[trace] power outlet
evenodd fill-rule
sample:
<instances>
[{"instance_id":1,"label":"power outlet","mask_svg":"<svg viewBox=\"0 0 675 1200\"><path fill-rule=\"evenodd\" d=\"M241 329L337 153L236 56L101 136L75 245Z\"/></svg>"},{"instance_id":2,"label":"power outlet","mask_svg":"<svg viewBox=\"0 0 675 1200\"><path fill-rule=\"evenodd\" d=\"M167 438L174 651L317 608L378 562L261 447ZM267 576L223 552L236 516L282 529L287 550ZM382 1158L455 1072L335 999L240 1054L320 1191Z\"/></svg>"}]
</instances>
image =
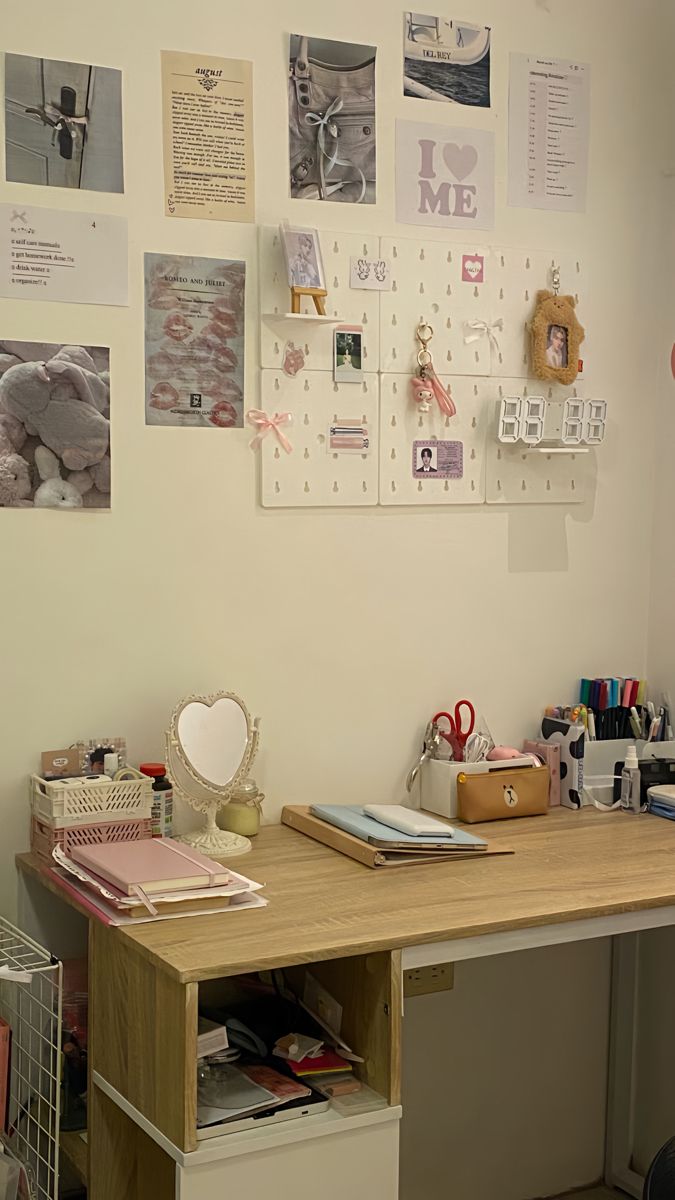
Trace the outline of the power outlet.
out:
<instances>
[{"instance_id":1,"label":"power outlet","mask_svg":"<svg viewBox=\"0 0 675 1200\"><path fill-rule=\"evenodd\" d=\"M453 989L454 984L454 963L445 963L404 970L403 977L404 997L424 995Z\"/></svg>"}]
</instances>

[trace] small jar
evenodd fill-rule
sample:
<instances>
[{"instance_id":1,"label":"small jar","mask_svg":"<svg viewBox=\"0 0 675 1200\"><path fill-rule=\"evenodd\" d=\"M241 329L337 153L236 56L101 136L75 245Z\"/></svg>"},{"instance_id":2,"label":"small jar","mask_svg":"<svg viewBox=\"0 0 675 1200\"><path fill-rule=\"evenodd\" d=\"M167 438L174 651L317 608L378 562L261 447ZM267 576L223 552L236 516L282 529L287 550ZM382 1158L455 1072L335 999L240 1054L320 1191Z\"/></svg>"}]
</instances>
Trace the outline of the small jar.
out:
<instances>
[{"instance_id":1,"label":"small jar","mask_svg":"<svg viewBox=\"0 0 675 1200\"><path fill-rule=\"evenodd\" d=\"M247 778L238 785L233 792L230 802L219 810L216 819L218 825L221 829L247 837L255 837L259 831L261 808L265 795L259 791L253 779Z\"/></svg>"},{"instance_id":2,"label":"small jar","mask_svg":"<svg viewBox=\"0 0 675 1200\"><path fill-rule=\"evenodd\" d=\"M152 830L152 837L171 837L172 833L173 811L173 787L166 775L166 766L162 763L140 763L139 769L141 773L153 779Z\"/></svg>"}]
</instances>

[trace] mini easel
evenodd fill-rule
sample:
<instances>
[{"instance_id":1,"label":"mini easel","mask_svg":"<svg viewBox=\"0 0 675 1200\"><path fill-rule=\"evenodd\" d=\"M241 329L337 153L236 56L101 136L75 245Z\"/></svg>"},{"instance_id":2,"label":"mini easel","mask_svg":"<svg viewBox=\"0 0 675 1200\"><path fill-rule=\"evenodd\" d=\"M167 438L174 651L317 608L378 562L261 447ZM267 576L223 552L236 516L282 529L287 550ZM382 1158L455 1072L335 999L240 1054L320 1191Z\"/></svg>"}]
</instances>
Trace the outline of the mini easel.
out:
<instances>
[{"instance_id":1,"label":"mini easel","mask_svg":"<svg viewBox=\"0 0 675 1200\"><path fill-rule=\"evenodd\" d=\"M326 316L324 299L327 295L326 289L291 286L291 312L294 314L300 314L301 310L301 298L304 296L310 296L313 300L316 311L318 315Z\"/></svg>"}]
</instances>

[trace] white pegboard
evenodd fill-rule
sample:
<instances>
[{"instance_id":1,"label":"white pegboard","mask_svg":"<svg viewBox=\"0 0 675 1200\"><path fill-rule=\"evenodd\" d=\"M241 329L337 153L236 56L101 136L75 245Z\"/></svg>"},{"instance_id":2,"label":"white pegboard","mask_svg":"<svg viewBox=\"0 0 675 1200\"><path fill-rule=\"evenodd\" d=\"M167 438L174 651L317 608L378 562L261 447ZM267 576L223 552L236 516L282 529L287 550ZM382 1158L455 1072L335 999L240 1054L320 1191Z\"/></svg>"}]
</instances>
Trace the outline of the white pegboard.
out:
<instances>
[{"instance_id":1,"label":"white pegboard","mask_svg":"<svg viewBox=\"0 0 675 1200\"><path fill-rule=\"evenodd\" d=\"M385 505L421 505L482 504L485 500L485 456L489 394L495 391L490 380L440 376L444 386L449 387L458 411L452 419L443 415L434 400L431 412L420 413L411 397L409 375L382 374L381 378L380 411L380 504ZM416 478L413 473L413 443L428 440L459 441L463 443L463 479Z\"/></svg>"},{"instance_id":2,"label":"white pegboard","mask_svg":"<svg viewBox=\"0 0 675 1200\"><path fill-rule=\"evenodd\" d=\"M270 431L261 444L261 501L264 507L369 506L378 504L378 420L379 376L375 373L364 374L363 382L354 384L334 383L332 377L322 371L304 371L292 379L280 371L262 370L262 406L268 414L290 412L294 422L282 428L294 448L289 455L281 448L274 432ZM334 454L327 449L331 422L356 419L369 427L370 448L367 456L354 452Z\"/></svg>"},{"instance_id":3,"label":"white pegboard","mask_svg":"<svg viewBox=\"0 0 675 1200\"><path fill-rule=\"evenodd\" d=\"M286 342L291 341L304 351L306 370L333 371L333 325L281 319L290 311L290 295L282 246L278 229L271 227L261 227L259 231L261 336L261 367L281 369ZM363 325L363 365L365 370L378 371L379 365L379 292L350 288L350 256L380 257L379 236L320 231L320 241L327 288L326 313L347 324ZM311 316L315 311L311 298L303 297L302 302L303 310Z\"/></svg>"},{"instance_id":4,"label":"white pegboard","mask_svg":"<svg viewBox=\"0 0 675 1200\"><path fill-rule=\"evenodd\" d=\"M450 372L454 375L489 375L491 370L491 352L487 337L468 345L464 341L464 320L489 319L491 308L490 292L489 247L454 244L410 238L382 238L380 255L391 262L391 291L380 293L380 369L384 372L413 372L416 366L416 355L419 347L414 334L420 321L427 321L435 331L430 347L437 373ZM463 255L483 257L485 283L462 282Z\"/></svg>"},{"instance_id":5,"label":"white pegboard","mask_svg":"<svg viewBox=\"0 0 675 1200\"><path fill-rule=\"evenodd\" d=\"M579 304L583 301L583 264L577 255L532 251L401 238L382 238L381 255L392 262L392 291L381 294L380 321L381 371L414 371L417 348L415 329L422 319L434 327L434 337L430 345L437 371L450 371L452 375L530 377L529 339L526 327L533 314L536 292L551 287L551 268L555 262L561 269L561 292L575 295ZM483 282L462 279L464 256L471 260L483 259ZM464 340L471 332L466 323L478 320L491 328L494 344L484 332L478 339L468 343Z\"/></svg>"},{"instance_id":6,"label":"white pegboard","mask_svg":"<svg viewBox=\"0 0 675 1200\"><path fill-rule=\"evenodd\" d=\"M511 446L497 442L498 402L502 396L542 395L547 399L563 400L569 396L586 395L584 386L565 387L559 384L531 383L525 387L521 379L488 380L487 438L486 503L491 504L578 504L587 500L595 484L597 463L595 451L582 448L572 453L560 453L536 447L528 448L521 443Z\"/></svg>"}]
</instances>

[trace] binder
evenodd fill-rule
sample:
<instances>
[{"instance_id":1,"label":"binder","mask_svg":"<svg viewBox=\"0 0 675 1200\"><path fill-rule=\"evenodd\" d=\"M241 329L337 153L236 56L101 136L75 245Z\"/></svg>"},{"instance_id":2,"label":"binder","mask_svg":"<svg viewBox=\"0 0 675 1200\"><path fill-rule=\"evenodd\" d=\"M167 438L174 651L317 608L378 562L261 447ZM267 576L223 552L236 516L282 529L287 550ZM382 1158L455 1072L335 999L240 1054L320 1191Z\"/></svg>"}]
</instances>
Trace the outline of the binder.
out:
<instances>
[{"instance_id":1,"label":"binder","mask_svg":"<svg viewBox=\"0 0 675 1200\"><path fill-rule=\"evenodd\" d=\"M385 850L379 849L352 835L313 816L306 806L284 806L281 817L282 823L369 867L377 869L389 867L464 860L482 860L487 857L513 853L513 848L500 844L490 845L478 854L474 851L455 851L450 855L446 852L435 853L422 850Z\"/></svg>"}]
</instances>

